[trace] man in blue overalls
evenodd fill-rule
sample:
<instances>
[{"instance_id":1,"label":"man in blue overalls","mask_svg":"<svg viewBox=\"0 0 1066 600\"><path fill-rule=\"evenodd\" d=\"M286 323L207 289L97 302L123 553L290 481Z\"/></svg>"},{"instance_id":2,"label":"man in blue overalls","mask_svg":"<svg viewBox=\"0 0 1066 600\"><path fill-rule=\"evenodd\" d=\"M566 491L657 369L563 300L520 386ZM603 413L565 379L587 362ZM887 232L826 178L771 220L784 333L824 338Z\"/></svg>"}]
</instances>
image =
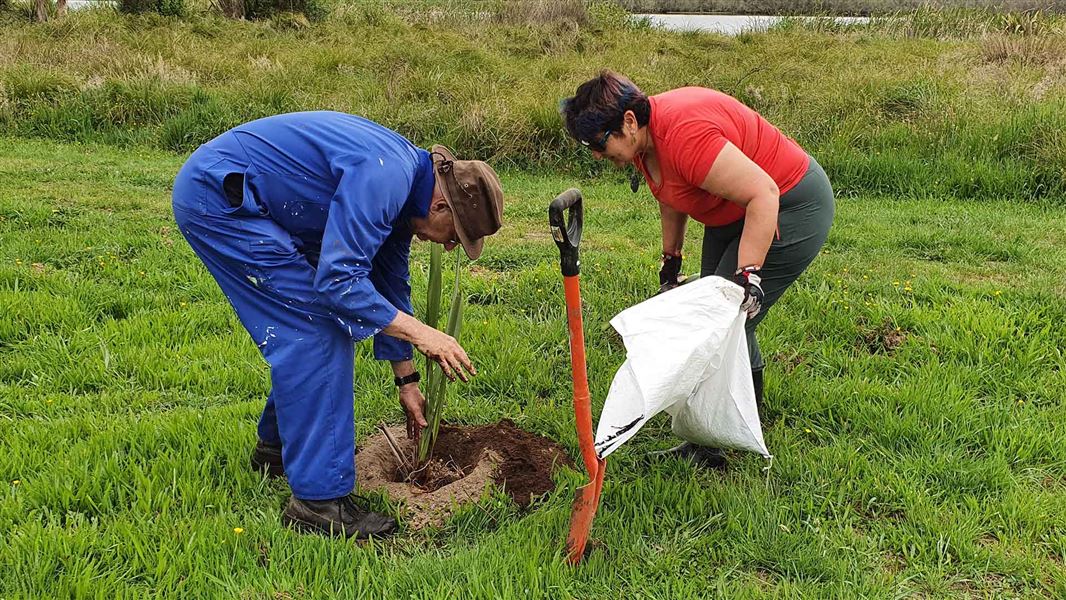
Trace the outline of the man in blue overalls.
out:
<instances>
[{"instance_id":1,"label":"man in blue overalls","mask_svg":"<svg viewBox=\"0 0 1066 600\"><path fill-rule=\"evenodd\" d=\"M271 390L258 426L259 441L252 455L252 466L274 475L286 474L293 494L281 518L288 525L307 530L360 538L391 533L397 525L392 518L357 507L352 493L355 482L353 392L354 343L374 335L374 357L391 362L411 438L426 425L411 345L440 364L450 378L464 380L477 372L457 340L412 318L408 263L411 237L443 244L448 251L460 243L471 260L480 256L484 238L501 227L503 195L497 174L483 161L458 161L445 146L422 150L395 132L360 117L336 112L302 112L268 117L236 127L198 148L179 171L173 190L173 208L180 231L218 283L270 367Z\"/></svg>"}]
</instances>

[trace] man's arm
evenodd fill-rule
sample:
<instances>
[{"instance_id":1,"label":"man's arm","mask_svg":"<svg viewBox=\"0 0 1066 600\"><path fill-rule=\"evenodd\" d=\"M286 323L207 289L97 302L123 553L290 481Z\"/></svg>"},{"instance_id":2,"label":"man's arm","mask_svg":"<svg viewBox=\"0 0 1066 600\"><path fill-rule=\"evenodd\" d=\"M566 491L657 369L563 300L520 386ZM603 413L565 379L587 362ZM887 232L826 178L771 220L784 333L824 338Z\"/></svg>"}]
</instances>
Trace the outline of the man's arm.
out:
<instances>
[{"instance_id":1,"label":"man's arm","mask_svg":"<svg viewBox=\"0 0 1066 600\"><path fill-rule=\"evenodd\" d=\"M426 402L418 382L412 382L398 387L399 399L406 416L406 432L409 439L419 440L422 429L429 425L424 415ZM392 361L392 369L395 377L404 377L413 374L416 370L413 360Z\"/></svg>"},{"instance_id":2,"label":"man's arm","mask_svg":"<svg viewBox=\"0 0 1066 600\"><path fill-rule=\"evenodd\" d=\"M373 259L391 232L394 219L398 216L409 191L404 184L410 177L397 169L378 166L364 167L357 161L344 166L338 186L330 205L314 286L326 305L334 312L340 325L348 331L354 341L359 341L389 327L399 310L377 290L370 278L373 267Z\"/></svg>"},{"instance_id":3,"label":"man's arm","mask_svg":"<svg viewBox=\"0 0 1066 600\"><path fill-rule=\"evenodd\" d=\"M405 377L414 373L417 369L412 358L407 360L391 361L390 364L395 377Z\"/></svg>"},{"instance_id":4,"label":"man's arm","mask_svg":"<svg viewBox=\"0 0 1066 600\"><path fill-rule=\"evenodd\" d=\"M402 225L392 231L373 259L370 275L371 282L381 295L400 311L409 314L413 314L411 299L411 289L409 281L409 256L411 235L406 225ZM374 338L374 355L378 360L401 361L409 361L414 356L410 343L379 332Z\"/></svg>"}]
</instances>

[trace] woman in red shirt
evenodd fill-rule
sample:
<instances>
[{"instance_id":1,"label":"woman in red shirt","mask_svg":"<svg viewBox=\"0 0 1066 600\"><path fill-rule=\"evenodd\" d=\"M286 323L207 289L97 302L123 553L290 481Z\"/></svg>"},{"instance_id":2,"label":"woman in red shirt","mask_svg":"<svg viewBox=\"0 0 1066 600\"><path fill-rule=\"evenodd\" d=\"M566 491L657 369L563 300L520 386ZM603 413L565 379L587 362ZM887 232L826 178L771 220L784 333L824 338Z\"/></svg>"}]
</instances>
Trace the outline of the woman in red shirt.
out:
<instances>
[{"instance_id":1,"label":"woman in red shirt","mask_svg":"<svg viewBox=\"0 0 1066 600\"><path fill-rule=\"evenodd\" d=\"M621 167L632 163L644 177L659 204L662 228L662 267L660 271L660 292L678 285L686 223L690 217L705 226L700 274L728 277L746 289L742 309L748 313L747 338L756 397L761 406L764 364L754 333L769 309L817 256L828 235L835 209L831 185L820 165L797 144L753 110L723 92L690 86L649 97L623 75L605 71L578 87L574 97L563 100L562 111L569 134L591 150L596 159L606 159ZM725 466L723 452L686 443L671 450L707 466Z\"/></svg>"}]
</instances>

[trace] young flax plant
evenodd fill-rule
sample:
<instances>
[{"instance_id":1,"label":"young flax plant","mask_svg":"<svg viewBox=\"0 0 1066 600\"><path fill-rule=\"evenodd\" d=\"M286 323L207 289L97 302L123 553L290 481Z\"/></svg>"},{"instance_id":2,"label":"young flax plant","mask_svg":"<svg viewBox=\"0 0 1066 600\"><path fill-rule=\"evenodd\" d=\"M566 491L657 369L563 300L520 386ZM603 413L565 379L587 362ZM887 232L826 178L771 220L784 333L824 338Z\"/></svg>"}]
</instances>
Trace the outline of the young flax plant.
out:
<instances>
[{"instance_id":1,"label":"young flax plant","mask_svg":"<svg viewBox=\"0 0 1066 600\"><path fill-rule=\"evenodd\" d=\"M414 462L416 470L431 457L438 433L441 416L446 398L446 378L440 365L427 358L426 409L425 415L428 425L422 432ZM431 251L427 306L425 322L434 328L438 326L441 301L443 246L434 244ZM455 276L448 319L445 332L457 340L460 336L463 306L464 302L460 292L460 272L462 253L456 252Z\"/></svg>"}]
</instances>

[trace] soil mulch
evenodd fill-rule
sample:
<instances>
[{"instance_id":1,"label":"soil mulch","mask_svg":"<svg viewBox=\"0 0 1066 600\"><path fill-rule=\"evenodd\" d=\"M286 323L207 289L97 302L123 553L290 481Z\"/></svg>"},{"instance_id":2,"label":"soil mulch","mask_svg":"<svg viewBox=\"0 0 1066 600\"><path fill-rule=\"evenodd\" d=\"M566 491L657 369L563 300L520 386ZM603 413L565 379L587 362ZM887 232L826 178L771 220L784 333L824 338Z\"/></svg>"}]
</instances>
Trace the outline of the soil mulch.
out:
<instances>
[{"instance_id":1,"label":"soil mulch","mask_svg":"<svg viewBox=\"0 0 1066 600\"><path fill-rule=\"evenodd\" d=\"M861 334L860 346L864 348L872 354L892 354L907 340L907 332L897 327L894 327L891 321L886 320L879 326L866 331Z\"/></svg>"},{"instance_id":2,"label":"soil mulch","mask_svg":"<svg viewBox=\"0 0 1066 600\"><path fill-rule=\"evenodd\" d=\"M361 491L383 489L392 500L401 502L407 507L409 524L414 529L440 525L457 506L477 501L490 483L500 486L520 507L526 507L537 497L554 489L552 473L559 466L573 467L574 463L559 444L549 439L520 429L509 419L488 425L474 426L441 425L433 458L406 482L383 434L378 433L363 442L356 457L358 485ZM414 442L407 439L403 427L395 426L388 429L408 459L413 455Z\"/></svg>"}]
</instances>

